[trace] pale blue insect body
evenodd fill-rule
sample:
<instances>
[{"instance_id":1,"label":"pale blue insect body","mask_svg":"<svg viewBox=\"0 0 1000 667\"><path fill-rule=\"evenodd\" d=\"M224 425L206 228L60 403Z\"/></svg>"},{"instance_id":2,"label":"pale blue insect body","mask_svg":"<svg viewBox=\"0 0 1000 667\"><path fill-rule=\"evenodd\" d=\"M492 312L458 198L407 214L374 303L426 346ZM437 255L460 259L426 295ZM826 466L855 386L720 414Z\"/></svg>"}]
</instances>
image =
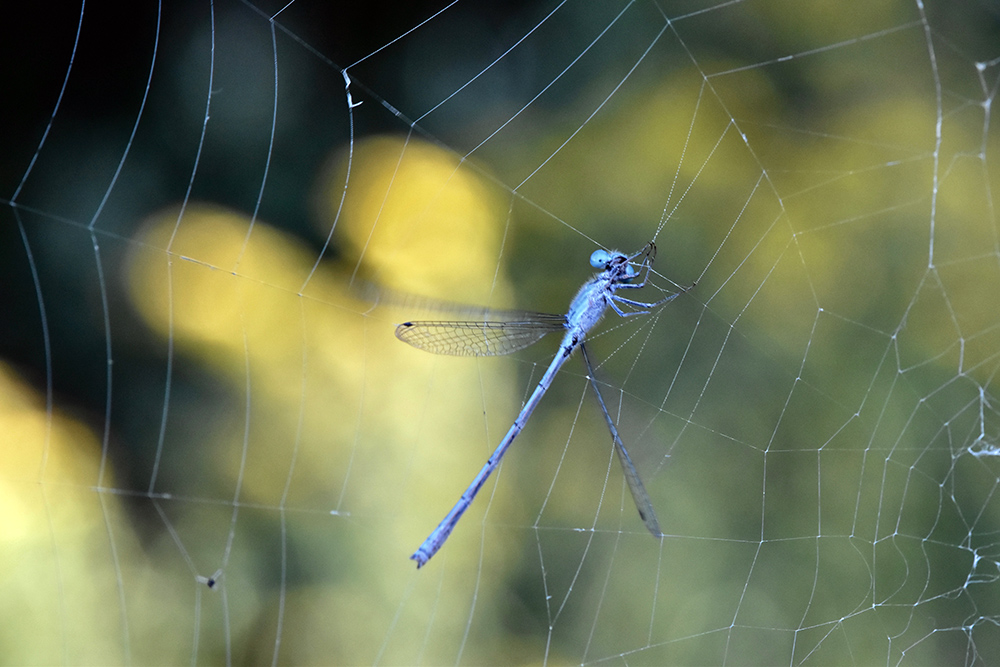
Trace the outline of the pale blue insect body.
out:
<instances>
[{"instance_id":1,"label":"pale blue insect body","mask_svg":"<svg viewBox=\"0 0 1000 667\"><path fill-rule=\"evenodd\" d=\"M516 312L503 321L449 322L407 322L398 326L395 332L398 338L416 347L437 353L481 355L507 354L532 344L547 333L560 330L565 331L559 350L507 433L457 503L411 557L420 568L441 548L488 477L499 464L507 449L523 428L560 368L579 346L588 369L589 378L612 436L615 450L640 516L648 530L656 537L662 536L652 503L626 450L601 396L584 343L587 334L602 318L609 306L622 318L645 314L677 297L683 290L651 303L627 299L616 294L617 289L638 289L646 286L656 246L650 242L644 249L630 256L601 249L591 253L590 264L601 271L578 290L565 317L545 314ZM629 282L640 274L643 267L647 272L639 283ZM630 263L642 254L643 258L638 270ZM624 304L635 310L623 311L619 304Z\"/></svg>"},{"instance_id":2,"label":"pale blue insect body","mask_svg":"<svg viewBox=\"0 0 1000 667\"><path fill-rule=\"evenodd\" d=\"M638 271L629 263L630 258L617 251L612 252L602 249L593 252L590 258L590 265L603 271L596 275L578 291L571 303L566 317L568 330L575 330L584 335L601 320L608 306L612 306L619 315L626 316L614 303L615 300L643 307L653 307L654 304L635 302L615 296L615 289L622 287L639 287L643 285L626 285L627 282L638 275Z\"/></svg>"}]
</instances>

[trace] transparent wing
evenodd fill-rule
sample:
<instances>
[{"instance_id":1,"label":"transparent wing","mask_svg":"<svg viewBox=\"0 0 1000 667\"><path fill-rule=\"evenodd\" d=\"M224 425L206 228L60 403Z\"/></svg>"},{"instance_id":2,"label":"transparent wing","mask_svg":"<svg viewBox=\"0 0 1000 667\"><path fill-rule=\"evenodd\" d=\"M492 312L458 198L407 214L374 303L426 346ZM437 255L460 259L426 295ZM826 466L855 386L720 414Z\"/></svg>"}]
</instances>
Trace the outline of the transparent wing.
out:
<instances>
[{"instance_id":1,"label":"transparent wing","mask_svg":"<svg viewBox=\"0 0 1000 667\"><path fill-rule=\"evenodd\" d=\"M509 321L413 321L398 325L395 333L399 339L415 347L432 353L459 356L493 356L509 354L529 346L548 334L565 328L565 317L540 313L532 313L530 318Z\"/></svg>"},{"instance_id":2,"label":"transparent wing","mask_svg":"<svg viewBox=\"0 0 1000 667\"><path fill-rule=\"evenodd\" d=\"M613 420L608 411L600 391L589 357L586 346L581 344L581 351L588 369L589 379L600 405L604 417L613 439L614 448L622 468L624 476L641 519L648 530L655 537L660 538L664 536L660 528L652 502L626 449L619 435Z\"/></svg>"}]
</instances>

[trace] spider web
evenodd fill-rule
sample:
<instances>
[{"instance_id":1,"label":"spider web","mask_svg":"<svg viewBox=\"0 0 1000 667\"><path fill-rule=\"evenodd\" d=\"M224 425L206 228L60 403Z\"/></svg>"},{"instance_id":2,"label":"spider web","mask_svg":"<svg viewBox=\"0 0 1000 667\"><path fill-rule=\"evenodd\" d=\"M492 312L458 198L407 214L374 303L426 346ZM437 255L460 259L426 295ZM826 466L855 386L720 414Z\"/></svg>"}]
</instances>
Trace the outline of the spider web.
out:
<instances>
[{"instance_id":1,"label":"spider web","mask_svg":"<svg viewBox=\"0 0 1000 667\"><path fill-rule=\"evenodd\" d=\"M970 2L742 2L344 3L188 2L90 3L54 10L25 6L4 45L3 330L0 369L3 661L9 663L253 663L994 664L1000 659L1000 396L1000 237L992 194L998 141L990 109L1000 80L997 9ZM596 247L636 251L658 244L652 284L637 292L650 302L697 281L697 287L646 317L607 317L588 343L605 397L653 500L665 538L652 539L638 519L581 362L572 359L443 549L419 572L408 557L454 502L506 430L556 350L552 341L505 359L446 358L422 353L394 340L393 326L435 306L422 298L564 313Z\"/></svg>"}]
</instances>

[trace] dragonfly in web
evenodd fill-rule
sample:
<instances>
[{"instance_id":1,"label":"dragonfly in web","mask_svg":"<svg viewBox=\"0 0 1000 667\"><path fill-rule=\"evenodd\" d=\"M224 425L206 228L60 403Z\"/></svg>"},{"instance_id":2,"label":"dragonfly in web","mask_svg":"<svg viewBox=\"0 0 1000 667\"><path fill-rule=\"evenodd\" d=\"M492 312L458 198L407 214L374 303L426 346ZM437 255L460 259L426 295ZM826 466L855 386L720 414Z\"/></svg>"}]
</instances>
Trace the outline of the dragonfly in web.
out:
<instances>
[{"instance_id":1,"label":"dragonfly in web","mask_svg":"<svg viewBox=\"0 0 1000 667\"><path fill-rule=\"evenodd\" d=\"M629 256L617 251L596 250L589 261L598 271L576 294L566 315L523 312L507 313L513 318L503 321L411 321L398 325L394 334L401 340L415 347L432 353L463 356L488 356L509 354L535 343L548 333L564 331L559 350L502 440L456 504L410 558L416 561L419 570L441 548L489 476L499 465L506 451L521 431L557 373L577 348L581 350L591 383L612 436L614 447L639 514L649 532L659 539L662 535L651 500L609 414L598 386L584 341L588 333L602 318L609 307L622 318L646 314L691 289L692 285L654 302L631 300L615 293L620 289L639 289L646 286L657 246L650 241L643 250ZM645 273L640 282L632 282L644 269Z\"/></svg>"}]
</instances>

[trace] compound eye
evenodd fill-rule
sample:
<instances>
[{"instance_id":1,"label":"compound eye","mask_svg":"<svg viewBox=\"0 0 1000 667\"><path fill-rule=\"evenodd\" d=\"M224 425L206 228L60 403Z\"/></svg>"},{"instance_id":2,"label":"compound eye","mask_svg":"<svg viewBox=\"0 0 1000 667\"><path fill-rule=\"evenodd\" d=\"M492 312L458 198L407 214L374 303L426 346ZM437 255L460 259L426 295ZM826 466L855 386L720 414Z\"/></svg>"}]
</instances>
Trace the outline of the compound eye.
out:
<instances>
[{"instance_id":1,"label":"compound eye","mask_svg":"<svg viewBox=\"0 0 1000 667\"><path fill-rule=\"evenodd\" d=\"M608 251L600 249L593 252L590 258L591 265L595 268L606 269L611 261L613 256Z\"/></svg>"}]
</instances>

